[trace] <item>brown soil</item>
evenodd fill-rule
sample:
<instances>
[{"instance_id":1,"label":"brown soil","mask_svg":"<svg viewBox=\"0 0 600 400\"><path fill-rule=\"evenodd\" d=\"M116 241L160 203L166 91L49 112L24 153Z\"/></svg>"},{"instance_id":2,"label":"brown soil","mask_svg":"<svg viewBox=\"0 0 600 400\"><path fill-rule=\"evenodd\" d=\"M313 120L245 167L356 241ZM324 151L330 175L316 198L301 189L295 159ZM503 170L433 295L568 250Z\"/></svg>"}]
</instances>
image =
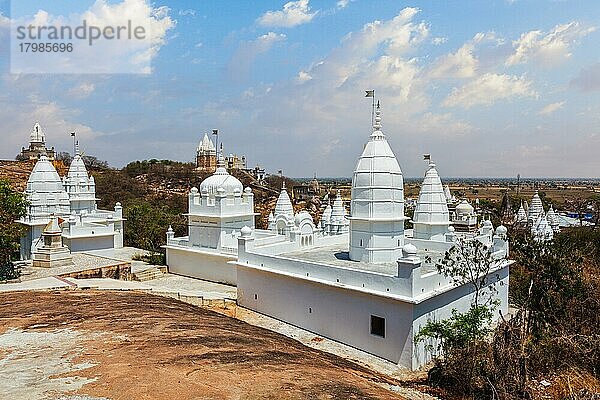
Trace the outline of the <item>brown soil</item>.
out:
<instances>
[{"instance_id":1,"label":"brown soil","mask_svg":"<svg viewBox=\"0 0 600 400\"><path fill-rule=\"evenodd\" d=\"M384 389L382 385L399 383L391 379L341 358L306 347L294 340L231 318L172 299L132 292L61 291L57 292L20 292L0 295L0 335L12 328L38 332L49 332L67 328L84 334L84 344L78 360L98 364L93 367L72 373L81 377L99 379L83 386L76 394L104 397L111 399L382 399L400 399L399 395Z\"/></svg>"}]
</instances>

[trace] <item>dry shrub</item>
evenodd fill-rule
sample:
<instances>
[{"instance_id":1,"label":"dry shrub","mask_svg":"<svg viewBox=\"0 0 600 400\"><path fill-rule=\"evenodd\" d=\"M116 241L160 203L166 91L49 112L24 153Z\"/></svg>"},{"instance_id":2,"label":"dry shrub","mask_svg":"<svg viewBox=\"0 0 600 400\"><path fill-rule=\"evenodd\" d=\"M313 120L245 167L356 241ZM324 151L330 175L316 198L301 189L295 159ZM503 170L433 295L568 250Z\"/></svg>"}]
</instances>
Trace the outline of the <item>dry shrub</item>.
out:
<instances>
[{"instance_id":1,"label":"dry shrub","mask_svg":"<svg viewBox=\"0 0 600 400\"><path fill-rule=\"evenodd\" d=\"M533 380L529 383L529 392L532 400L553 399L578 400L596 400L600 399L600 380L588 372L573 368L545 379L549 386L541 384L541 381Z\"/></svg>"}]
</instances>

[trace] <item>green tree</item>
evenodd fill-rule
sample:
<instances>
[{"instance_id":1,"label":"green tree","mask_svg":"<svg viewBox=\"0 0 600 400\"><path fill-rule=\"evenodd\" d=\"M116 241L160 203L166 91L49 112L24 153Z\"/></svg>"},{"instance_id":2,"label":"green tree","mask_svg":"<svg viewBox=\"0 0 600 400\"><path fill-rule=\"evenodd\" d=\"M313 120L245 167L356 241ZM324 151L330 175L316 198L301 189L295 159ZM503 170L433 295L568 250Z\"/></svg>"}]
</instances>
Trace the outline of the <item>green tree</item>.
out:
<instances>
[{"instance_id":1,"label":"green tree","mask_svg":"<svg viewBox=\"0 0 600 400\"><path fill-rule=\"evenodd\" d=\"M26 215L27 204L25 196L12 188L9 181L4 179L0 179L0 281L18 278L19 272L12 262L18 255L20 240L23 233L23 227L14 221Z\"/></svg>"},{"instance_id":2,"label":"green tree","mask_svg":"<svg viewBox=\"0 0 600 400\"><path fill-rule=\"evenodd\" d=\"M415 343L426 342L425 347L436 354L435 365L429 375L431 383L444 385L464 394L472 394L482 390L481 378L487 375L488 362L483 355L489 354L489 346L485 340L491 331L492 316L497 303L494 296L497 292L496 281L490 281L488 277L500 261L495 258L491 248L478 240L458 238L454 246L448 250L438 266L438 271L449 279L456 285L471 285L474 294L469 310L461 313L454 309L450 317L441 321L429 320L415 336Z\"/></svg>"},{"instance_id":3,"label":"green tree","mask_svg":"<svg viewBox=\"0 0 600 400\"><path fill-rule=\"evenodd\" d=\"M166 244L166 231L171 224L177 235L181 235L185 232L186 224L185 218L181 215L181 211L167 206L159 206L146 201L144 201L131 205L127 205L124 210L124 217L127 219L125 227L125 245L147 250L155 254L164 253L161 247Z\"/></svg>"},{"instance_id":4,"label":"green tree","mask_svg":"<svg viewBox=\"0 0 600 400\"><path fill-rule=\"evenodd\" d=\"M437 344L437 348L444 355L456 348L467 346L470 342L481 339L489 332L488 327L492 319L492 312L497 305L494 295L497 293L496 282L490 282L488 276L497 265L499 261L494 258L491 248L478 240L458 238L455 245L446 252L445 256L438 265L438 271L452 281L456 285L471 285L474 292L471 307L466 313L460 313L456 310L452 310L452 315L448 320L430 321L415 335L415 342L423 341L427 338L434 339Z\"/></svg>"},{"instance_id":5,"label":"green tree","mask_svg":"<svg viewBox=\"0 0 600 400\"><path fill-rule=\"evenodd\" d=\"M495 286L495 282L489 282L488 276L493 268L497 266L498 261L494 258L491 247L477 240L471 239L457 238L456 244L447 251L445 256L437 266L440 273L449 278L457 285L470 285L474 290L473 307L486 306L492 305L494 299L494 295L497 291Z\"/></svg>"}]
</instances>

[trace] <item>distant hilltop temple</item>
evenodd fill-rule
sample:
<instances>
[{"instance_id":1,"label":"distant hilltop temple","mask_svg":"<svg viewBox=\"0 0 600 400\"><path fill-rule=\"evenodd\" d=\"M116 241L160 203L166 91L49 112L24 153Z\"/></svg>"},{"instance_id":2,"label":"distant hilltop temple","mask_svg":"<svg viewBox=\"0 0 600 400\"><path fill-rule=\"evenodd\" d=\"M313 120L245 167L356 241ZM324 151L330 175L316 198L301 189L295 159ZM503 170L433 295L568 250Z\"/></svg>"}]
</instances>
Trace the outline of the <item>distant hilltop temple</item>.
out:
<instances>
[{"instance_id":1,"label":"distant hilltop temple","mask_svg":"<svg viewBox=\"0 0 600 400\"><path fill-rule=\"evenodd\" d=\"M196 152L196 166L198 170L202 172L213 173L216 171L217 165L216 148L215 146L206 133L203 138L198 145Z\"/></svg>"},{"instance_id":2,"label":"distant hilltop temple","mask_svg":"<svg viewBox=\"0 0 600 400\"><path fill-rule=\"evenodd\" d=\"M214 173L217 168L217 152L216 147L206 133L205 133L197 148L196 155L196 169L202 172ZM233 154L228 154L230 155L224 158L225 164L224 166L229 169L246 169L246 157Z\"/></svg>"},{"instance_id":3,"label":"distant hilltop temple","mask_svg":"<svg viewBox=\"0 0 600 400\"><path fill-rule=\"evenodd\" d=\"M48 160L53 161L55 158L55 152L54 147L48 149L46 146L46 138L45 133L42 129L40 123L36 122L33 127L30 136L29 146L27 148L23 147L21 153L17 157L17 159L22 160L30 160L34 161L39 159L42 154L46 156Z\"/></svg>"},{"instance_id":4,"label":"distant hilltop temple","mask_svg":"<svg viewBox=\"0 0 600 400\"><path fill-rule=\"evenodd\" d=\"M208 173L213 173L217 170L218 164L217 153L217 149L215 145L206 133L205 133L196 150L196 168L199 172ZM223 167L230 169L244 170L252 174L257 180L262 181L265 177L265 170L258 166L252 169L247 168L246 158L244 155L240 156L236 154L230 154L223 158ZM222 143L220 151L222 152Z\"/></svg>"},{"instance_id":5,"label":"distant hilltop temple","mask_svg":"<svg viewBox=\"0 0 600 400\"><path fill-rule=\"evenodd\" d=\"M295 212L284 184L274 209L268 218L268 230L255 228L254 196L251 189L227 172L223 155L218 153L216 172L190 191L187 217L189 229L188 236L176 237L172 229L167 232L166 258L169 272L212 281L237 285L237 297L239 305L349 345L410 369L417 369L433 357L427 345L414 342L415 334L430 320L442 320L451 316L454 310L465 312L471 305L474 295L473 285L457 282L438 271L437 265L449 249L464 241L479 241L489 249L494 260L489 275L480 278L497 289L489 291L499 305L495 317L508 312L509 248L506 228L501 225L494 229L491 220L484 220L478 228L474 208L467 203L458 203L451 213L447 204L457 202L443 186L434 163L429 161L412 219L413 229L405 229L405 204L403 175L398 162L382 130L381 113L378 105L372 131L354 170L349 214L338 192L332 204L326 206L318 227L307 211Z\"/></svg>"}]
</instances>

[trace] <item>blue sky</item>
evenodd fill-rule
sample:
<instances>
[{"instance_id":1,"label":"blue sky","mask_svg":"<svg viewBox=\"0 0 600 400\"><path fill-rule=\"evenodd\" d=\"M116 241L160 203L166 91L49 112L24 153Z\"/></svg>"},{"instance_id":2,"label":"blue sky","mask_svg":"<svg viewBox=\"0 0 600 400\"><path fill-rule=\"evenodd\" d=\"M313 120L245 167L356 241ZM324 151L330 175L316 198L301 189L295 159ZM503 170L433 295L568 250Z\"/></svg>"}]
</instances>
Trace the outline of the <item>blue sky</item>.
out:
<instances>
[{"instance_id":1,"label":"blue sky","mask_svg":"<svg viewBox=\"0 0 600 400\"><path fill-rule=\"evenodd\" d=\"M407 177L421 176L425 170L421 154L431 153L443 176L600 176L600 1L503 0L485 1L301 0L287 3L283 1L79 1L76 9L23 0L33 13L40 9L56 14L81 13L102 5L107 9L118 6L161 26L150 75L10 75L7 44L10 2L0 0L0 158L12 158L26 142L35 120L45 127L49 143L61 150L70 149L69 131L77 130L84 150L119 167L134 159L163 158L192 161L195 147L204 133L219 128L226 152L245 154L251 166L259 164L274 172L281 169L289 176L349 176L370 132L370 100L364 98L364 90L374 89L382 104L383 128Z\"/></svg>"}]
</instances>

